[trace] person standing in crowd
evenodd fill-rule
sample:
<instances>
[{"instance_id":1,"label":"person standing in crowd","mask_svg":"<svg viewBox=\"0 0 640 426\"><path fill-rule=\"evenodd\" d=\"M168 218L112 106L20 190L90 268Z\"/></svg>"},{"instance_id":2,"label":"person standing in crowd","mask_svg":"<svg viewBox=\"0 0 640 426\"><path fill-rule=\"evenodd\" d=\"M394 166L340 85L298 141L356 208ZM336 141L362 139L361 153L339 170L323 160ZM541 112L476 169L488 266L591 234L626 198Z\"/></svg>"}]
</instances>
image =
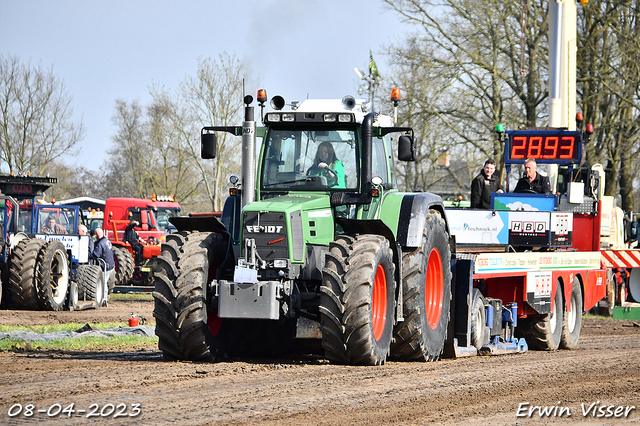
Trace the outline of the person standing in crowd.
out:
<instances>
[{"instance_id":1,"label":"person standing in crowd","mask_svg":"<svg viewBox=\"0 0 640 426\"><path fill-rule=\"evenodd\" d=\"M110 246L108 239L104 236L104 232L102 228L95 228L96 241L95 246L93 252L93 258L98 259L103 259L106 265L106 275L105 286L108 282L114 270L115 266L115 261L114 254ZM100 263L101 268L105 268L101 261Z\"/></svg>"},{"instance_id":2,"label":"person standing in crowd","mask_svg":"<svg viewBox=\"0 0 640 426\"><path fill-rule=\"evenodd\" d=\"M87 229L85 225L81 224L79 225L78 226L78 230L77 230L79 235L88 235ZM94 245L95 245L92 237L90 235L89 237L88 250L89 254L92 254L94 250Z\"/></svg>"}]
</instances>

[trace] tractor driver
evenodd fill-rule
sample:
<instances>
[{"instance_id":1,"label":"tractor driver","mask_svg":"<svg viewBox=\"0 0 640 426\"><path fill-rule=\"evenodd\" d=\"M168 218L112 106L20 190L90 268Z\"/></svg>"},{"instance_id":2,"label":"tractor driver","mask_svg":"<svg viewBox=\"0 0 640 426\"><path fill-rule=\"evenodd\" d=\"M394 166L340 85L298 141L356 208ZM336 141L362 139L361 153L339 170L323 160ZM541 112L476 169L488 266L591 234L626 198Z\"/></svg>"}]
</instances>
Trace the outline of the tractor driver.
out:
<instances>
[{"instance_id":1,"label":"tractor driver","mask_svg":"<svg viewBox=\"0 0 640 426\"><path fill-rule=\"evenodd\" d=\"M337 159L335 152L331 143L326 141L319 145L313 164L307 171L307 175L312 176L322 176L326 177L329 187L346 188L344 166L342 162Z\"/></svg>"},{"instance_id":2,"label":"tractor driver","mask_svg":"<svg viewBox=\"0 0 640 426\"><path fill-rule=\"evenodd\" d=\"M46 234L67 234L67 231L65 227L56 223L56 219L54 215L50 214L47 219L41 231Z\"/></svg>"},{"instance_id":3,"label":"tractor driver","mask_svg":"<svg viewBox=\"0 0 640 426\"><path fill-rule=\"evenodd\" d=\"M137 233L134 228L140 225L137 221L132 219L129 224L126 228L124 232L124 236L123 241L130 244L135 254L135 260L136 264L141 264L143 260L143 247L144 241Z\"/></svg>"}]
</instances>

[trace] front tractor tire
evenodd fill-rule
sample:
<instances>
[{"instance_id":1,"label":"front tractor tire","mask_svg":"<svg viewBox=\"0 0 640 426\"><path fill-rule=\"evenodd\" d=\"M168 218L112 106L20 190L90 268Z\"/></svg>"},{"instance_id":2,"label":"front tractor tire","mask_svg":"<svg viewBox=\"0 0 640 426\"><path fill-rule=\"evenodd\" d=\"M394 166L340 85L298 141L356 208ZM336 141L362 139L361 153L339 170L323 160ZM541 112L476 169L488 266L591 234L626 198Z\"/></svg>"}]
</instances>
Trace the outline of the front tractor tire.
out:
<instances>
[{"instance_id":1,"label":"front tractor tire","mask_svg":"<svg viewBox=\"0 0 640 426\"><path fill-rule=\"evenodd\" d=\"M220 319L216 317L215 312L208 312L206 286L215 275L214 261L225 257L227 244L221 235L214 233L192 232L183 232L173 238L168 247L163 243L162 254L157 258L158 266L156 270L154 298L155 306L153 314L156 319L156 334L159 339L159 346L165 360L214 361L222 352L226 343Z\"/></svg>"},{"instance_id":2,"label":"front tractor tire","mask_svg":"<svg viewBox=\"0 0 640 426\"><path fill-rule=\"evenodd\" d=\"M81 300L90 301L95 301L98 307L102 306L102 304L104 297L104 276L101 267L97 265L79 265L77 270L76 277L78 288L78 295Z\"/></svg>"},{"instance_id":3,"label":"front tractor tire","mask_svg":"<svg viewBox=\"0 0 640 426\"><path fill-rule=\"evenodd\" d=\"M65 307L70 281L70 266L65 246L59 241L52 240L48 242L43 246L38 254L36 266L36 284L40 305L44 310L55 311L61 310Z\"/></svg>"},{"instance_id":4,"label":"front tractor tire","mask_svg":"<svg viewBox=\"0 0 640 426\"><path fill-rule=\"evenodd\" d=\"M322 345L328 358L338 363L364 365L377 365L384 364L388 356L393 332L395 297L395 266L388 239L377 235L360 235L353 237L342 235L330 244L330 250L327 254L321 289L320 315L321 319Z\"/></svg>"},{"instance_id":5,"label":"front tractor tire","mask_svg":"<svg viewBox=\"0 0 640 426\"><path fill-rule=\"evenodd\" d=\"M446 336L450 311L452 274L450 263L451 255L445 223L437 211L431 209L426 217L421 246L413 251L403 253L403 310L405 319L396 326L394 342L391 349L393 358L404 361L437 361L442 353Z\"/></svg>"}]
</instances>

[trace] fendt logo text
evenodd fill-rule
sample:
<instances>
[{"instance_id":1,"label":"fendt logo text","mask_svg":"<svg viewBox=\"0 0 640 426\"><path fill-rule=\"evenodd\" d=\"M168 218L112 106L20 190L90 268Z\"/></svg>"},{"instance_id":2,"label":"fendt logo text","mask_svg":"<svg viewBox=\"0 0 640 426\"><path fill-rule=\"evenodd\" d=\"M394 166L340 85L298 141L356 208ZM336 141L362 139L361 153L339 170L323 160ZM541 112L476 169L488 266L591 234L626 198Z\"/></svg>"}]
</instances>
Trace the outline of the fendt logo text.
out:
<instances>
[{"instance_id":1,"label":"fendt logo text","mask_svg":"<svg viewBox=\"0 0 640 426\"><path fill-rule=\"evenodd\" d=\"M272 233L270 234L277 233L277 234L281 233L283 226L279 226L271 225L267 226L250 225L246 226L246 228L247 233Z\"/></svg>"}]
</instances>

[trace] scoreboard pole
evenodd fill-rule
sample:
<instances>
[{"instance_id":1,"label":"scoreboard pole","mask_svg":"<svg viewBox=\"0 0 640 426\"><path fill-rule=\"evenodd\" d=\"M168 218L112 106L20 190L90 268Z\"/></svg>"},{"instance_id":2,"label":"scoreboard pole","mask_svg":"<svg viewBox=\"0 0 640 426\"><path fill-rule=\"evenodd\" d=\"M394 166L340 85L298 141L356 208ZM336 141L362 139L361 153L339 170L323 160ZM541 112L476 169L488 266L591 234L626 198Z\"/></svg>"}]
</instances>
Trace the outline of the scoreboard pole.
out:
<instances>
[{"instance_id":1,"label":"scoreboard pole","mask_svg":"<svg viewBox=\"0 0 640 426\"><path fill-rule=\"evenodd\" d=\"M576 9L576 0L549 0L549 64L550 80L549 121L549 127L562 127L571 130L576 130L574 118L576 113L576 52L577 48ZM550 164L549 168L550 188L555 189L557 185L558 165Z\"/></svg>"}]
</instances>

